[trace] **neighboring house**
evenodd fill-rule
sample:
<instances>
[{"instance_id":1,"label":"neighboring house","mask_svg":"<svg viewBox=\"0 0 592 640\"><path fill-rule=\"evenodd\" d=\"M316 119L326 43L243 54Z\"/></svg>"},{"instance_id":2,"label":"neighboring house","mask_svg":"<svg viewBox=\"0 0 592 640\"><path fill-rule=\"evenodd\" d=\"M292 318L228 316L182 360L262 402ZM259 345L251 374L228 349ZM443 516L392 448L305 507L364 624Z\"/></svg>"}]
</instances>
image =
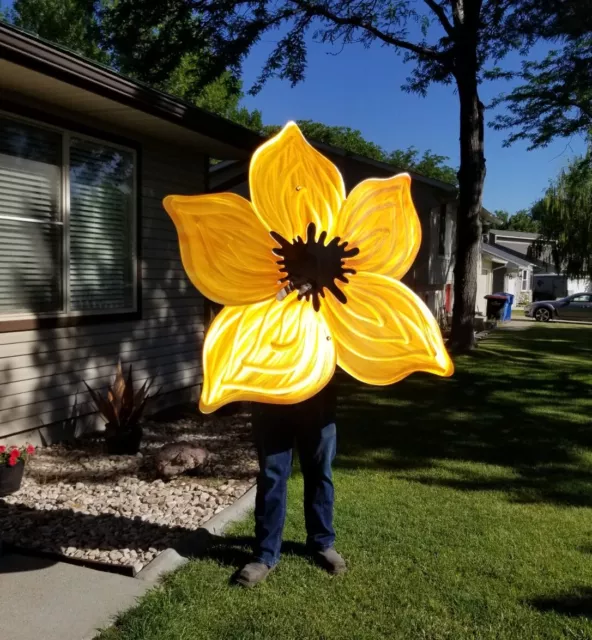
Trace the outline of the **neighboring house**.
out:
<instances>
[{"instance_id":1,"label":"neighboring house","mask_svg":"<svg viewBox=\"0 0 592 640\"><path fill-rule=\"evenodd\" d=\"M514 305L530 303L532 296L532 287L533 263L525 258L512 253L498 245L483 240L481 244L480 257L480 263L478 267L478 281L476 303L476 314L485 315L487 302L485 298L487 294L503 292L514 294Z\"/></svg>"},{"instance_id":2,"label":"neighboring house","mask_svg":"<svg viewBox=\"0 0 592 640\"><path fill-rule=\"evenodd\" d=\"M453 298L453 275L456 228L456 189L453 185L412 173L412 197L420 219L422 228L422 243L416 260L403 281L420 295L437 318L441 320L452 312ZM348 192L361 181L371 177L384 178L396 174L397 170L391 165L352 154L341 149L320 143L313 143L318 150L330 159L341 171ZM232 191L249 198L248 177L248 162L228 162L217 163L211 168L209 185L211 191Z\"/></svg>"},{"instance_id":3,"label":"neighboring house","mask_svg":"<svg viewBox=\"0 0 592 640\"><path fill-rule=\"evenodd\" d=\"M538 239L539 234L533 233L505 230L492 229L489 232L487 241L492 244L498 245L502 248L529 260L533 258L533 253L532 246L534 241Z\"/></svg>"},{"instance_id":4,"label":"neighboring house","mask_svg":"<svg viewBox=\"0 0 592 640\"><path fill-rule=\"evenodd\" d=\"M551 246L544 247L540 253L534 251L534 243L540 238L539 234L507 230L494 230L488 231L487 242L501 249L514 256L527 261L532 265L532 277L529 289L530 299L546 299L560 297L590 290L590 282L584 278L574 279L558 274L553 260Z\"/></svg>"},{"instance_id":5,"label":"neighboring house","mask_svg":"<svg viewBox=\"0 0 592 640\"><path fill-rule=\"evenodd\" d=\"M83 425L97 422L82 381L101 388L110 381L117 361L133 365L137 382L156 376L155 387L162 387L161 404L195 396L202 377L200 353L204 327L204 300L187 279L180 260L176 232L160 201L170 193L194 194L206 191L210 156L235 160L247 159L262 139L244 128L127 79L110 70L0 23L0 442L49 441L57 437L76 407Z\"/></svg>"}]
</instances>

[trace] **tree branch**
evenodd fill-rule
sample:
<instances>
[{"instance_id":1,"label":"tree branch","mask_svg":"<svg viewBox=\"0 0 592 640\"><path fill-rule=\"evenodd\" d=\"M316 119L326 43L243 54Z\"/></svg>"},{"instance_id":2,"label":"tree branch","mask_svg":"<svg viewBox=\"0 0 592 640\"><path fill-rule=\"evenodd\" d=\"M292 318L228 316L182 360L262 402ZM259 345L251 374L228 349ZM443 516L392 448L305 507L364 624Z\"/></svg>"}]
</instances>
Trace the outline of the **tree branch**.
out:
<instances>
[{"instance_id":1,"label":"tree branch","mask_svg":"<svg viewBox=\"0 0 592 640\"><path fill-rule=\"evenodd\" d=\"M443 8L434 0L424 0L425 4L435 13L440 23L448 35L452 38L453 32L453 27L448 18Z\"/></svg>"},{"instance_id":2,"label":"tree branch","mask_svg":"<svg viewBox=\"0 0 592 640\"><path fill-rule=\"evenodd\" d=\"M341 26L347 26L359 28L364 30L386 43L412 52L421 57L439 61L445 58L443 54L431 48L412 43L395 37L382 31L370 23L365 21L359 16L342 17L329 10L328 8L314 4L311 5L307 0L290 0L302 10L312 16L323 17Z\"/></svg>"}]
</instances>

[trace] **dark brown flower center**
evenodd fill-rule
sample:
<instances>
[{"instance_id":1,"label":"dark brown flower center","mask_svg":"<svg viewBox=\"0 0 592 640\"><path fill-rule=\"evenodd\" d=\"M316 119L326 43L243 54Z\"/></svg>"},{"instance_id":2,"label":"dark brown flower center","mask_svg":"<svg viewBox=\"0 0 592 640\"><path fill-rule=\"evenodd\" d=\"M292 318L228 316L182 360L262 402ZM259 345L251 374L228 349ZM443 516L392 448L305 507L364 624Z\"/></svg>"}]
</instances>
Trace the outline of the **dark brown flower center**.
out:
<instances>
[{"instance_id":1,"label":"dark brown flower center","mask_svg":"<svg viewBox=\"0 0 592 640\"><path fill-rule=\"evenodd\" d=\"M337 281L344 283L350 282L345 274L356 274L355 270L345 266L347 258L355 257L359 252L358 248L347 249L348 243L342 242L338 236L325 245L328 233L324 230L316 241L316 227L312 222L307 229L306 241L299 237L290 242L275 232L271 232L272 237L281 246L273 251L280 259L277 263L280 267L280 271L286 275L280 280L291 288L306 292L298 294L298 299L312 300L315 311L320 310L320 298L325 296L324 289L328 290L344 305L348 300L343 292L337 285Z\"/></svg>"}]
</instances>

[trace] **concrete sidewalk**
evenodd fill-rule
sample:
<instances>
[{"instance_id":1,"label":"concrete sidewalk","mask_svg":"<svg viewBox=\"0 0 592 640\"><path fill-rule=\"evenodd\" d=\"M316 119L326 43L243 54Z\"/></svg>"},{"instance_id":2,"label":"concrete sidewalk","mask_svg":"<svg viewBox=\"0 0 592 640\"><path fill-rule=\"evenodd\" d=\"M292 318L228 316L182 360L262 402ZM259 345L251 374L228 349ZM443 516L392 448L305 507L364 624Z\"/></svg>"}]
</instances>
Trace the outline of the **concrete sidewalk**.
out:
<instances>
[{"instance_id":1,"label":"concrete sidewalk","mask_svg":"<svg viewBox=\"0 0 592 640\"><path fill-rule=\"evenodd\" d=\"M187 562L185 555L192 556L200 553L208 543L208 536L222 535L228 525L240 519L254 507L256 487L252 487L241 498L212 518L200 529L188 535L180 550L184 556L171 549L166 549L133 578L83 567L50 559L24 555L14 552L2 554L2 544L0 540L0 619L5 623L0 634L0 639L21 640L92 640L101 629L110 625L116 615L135 605L136 599L157 583L162 575L178 568Z\"/></svg>"},{"instance_id":2,"label":"concrete sidewalk","mask_svg":"<svg viewBox=\"0 0 592 640\"><path fill-rule=\"evenodd\" d=\"M0 555L0 618L3 622L5 636L11 640L92 640L100 629L108 626L116 615L134 605L136 598L154 585L150 582L55 561L16 554Z\"/></svg>"}]
</instances>

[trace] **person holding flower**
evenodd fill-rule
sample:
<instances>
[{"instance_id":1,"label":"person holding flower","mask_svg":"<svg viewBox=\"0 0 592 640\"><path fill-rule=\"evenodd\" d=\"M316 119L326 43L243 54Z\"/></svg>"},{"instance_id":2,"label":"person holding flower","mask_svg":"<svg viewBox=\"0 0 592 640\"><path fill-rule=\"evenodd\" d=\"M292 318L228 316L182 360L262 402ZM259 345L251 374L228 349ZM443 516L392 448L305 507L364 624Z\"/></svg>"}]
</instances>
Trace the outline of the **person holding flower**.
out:
<instances>
[{"instance_id":1,"label":"person holding flower","mask_svg":"<svg viewBox=\"0 0 592 640\"><path fill-rule=\"evenodd\" d=\"M335 453L334 401L328 397L337 367L363 383L382 386L394 384L417 370L448 377L455 369L445 348L438 324L424 302L401 281L415 260L421 241L421 225L411 197L411 177L407 174L362 181L347 194L344 180L336 166L308 143L295 123L291 122L254 152L248 171L251 202L234 193L210 193L196 196L168 195L162 203L176 226L184 269L193 283L208 299L223 307L208 329L203 350L204 377L199 406L207 415L232 402L257 402L254 424L261 468L257 490L255 562L244 567L237 579L248 587L260 582L278 561L286 504L286 487L295 443L299 451L305 486L305 509L308 543L316 557L331 573L343 573L346 564L333 548L333 487L330 467Z\"/></svg>"}]
</instances>

